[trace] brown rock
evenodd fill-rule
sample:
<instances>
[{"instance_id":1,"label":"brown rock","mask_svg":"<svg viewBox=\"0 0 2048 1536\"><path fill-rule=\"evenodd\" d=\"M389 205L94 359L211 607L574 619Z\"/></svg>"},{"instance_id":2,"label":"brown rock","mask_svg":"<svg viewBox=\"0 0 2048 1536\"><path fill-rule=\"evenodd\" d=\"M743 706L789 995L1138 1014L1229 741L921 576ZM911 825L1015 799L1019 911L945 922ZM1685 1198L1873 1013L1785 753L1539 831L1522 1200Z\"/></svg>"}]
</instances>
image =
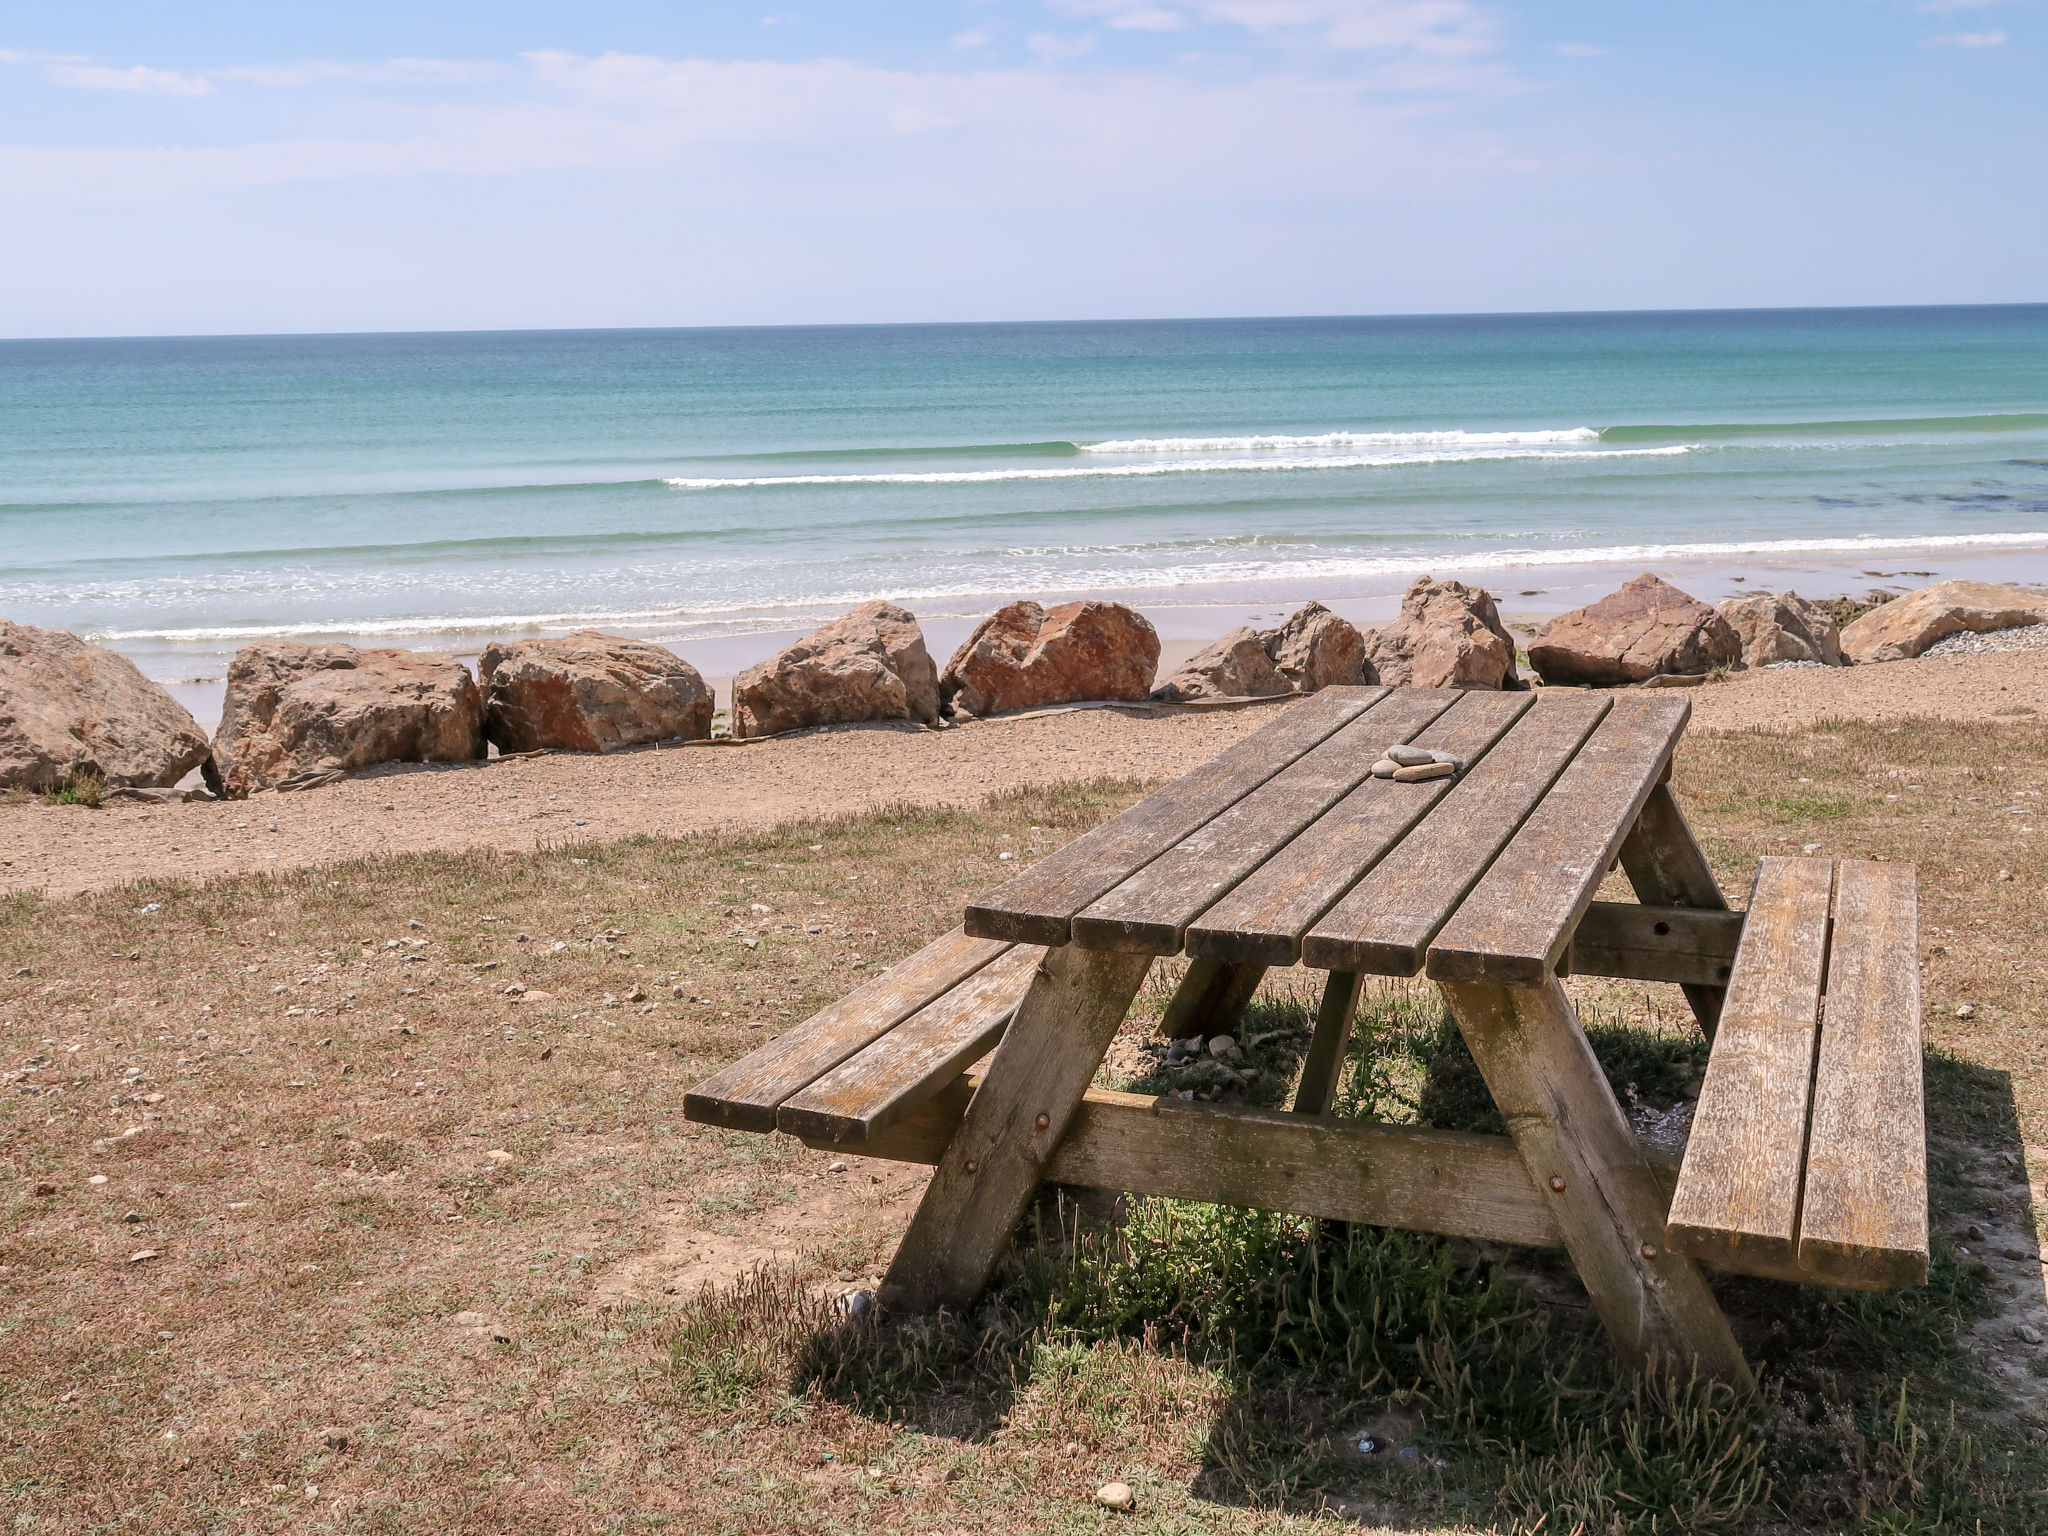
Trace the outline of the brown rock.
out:
<instances>
[{"instance_id":1,"label":"brown rock","mask_svg":"<svg viewBox=\"0 0 2048 1536\"><path fill-rule=\"evenodd\" d=\"M97 776L114 786L167 787L211 760L207 740L189 712L125 658L66 632L0 621L0 787L33 790L53 789L74 776Z\"/></svg>"},{"instance_id":2,"label":"brown rock","mask_svg":"<svg viewBox=\"0 0 2048 1536\"><path fill-rule=\"evenodd\" d=\"M585 631L557 639L535 639L487 646L478 660L487 738L506 753L549 748L600 753L631 745L675 738L702 739L709 737L714 706L711 692L695 668L660 645Z\"/></svg>"},{"instance_id":3,"label":"brown rock","mask_svg":"<svg viewBox=\"0 0 2048 1536\"><path fill-rule=\"evenodd\" d=\"M1398 618L1366 635L1367 679L1390 685L1484 689L1517 689L1523 686L1516 669L1514 644L1501 622L1492 596L1484 590L1453 580L1439 581L1423 575L1405 592Z\"/></svg>"},{"instance_id":4,"label":"brown rock","mask_svg":"<svg viewBox=\"0 0 2048 1536\"><path fill-rule=\"evenodd\" d=\"M940 692L948 704L977 716L1085 700L1143 700L1151 688L1161 646L1155 628L1140 614L1124 605L1097 601L1072 602L1045 609L1028 600L1011 603L984 620L954 654L940 680Z\"/></svg>"},{"instance_id":5,"label":"brown rock","mask_svg":"<svg viewBox=\"0 0 2048 1536\"><path fill-rule=\"evenodd\" d=\"M1293 692L1290 681L1276 668L1267 650L1265 637L1249 627L1240 627L1189 658L1169 680L1153 691L1153 698L1172 703L1207 698L1271 697Z\"/></svg>"},{"instance_id":6,"label":"brown rock","mask_svg":"<svg viewBox=\"0 0 2048 1536\"><path fill-rule=\"evenodd\" d=\"M855 721L906 719L929 723L938 717L938 678L914 615L895 605L880 601L862 604L766 661L743 670L733 681L733 726L736 737L758 737L810 726Z\"/></svg>"},{"instance_id":7,"label":"brown rock","mask_svg":"<svg viewBox=\"0 0 2048 1536\"><path fill-rule=\"evenodd\" d=\"M1279 674L1299 693L1310 693L1329 686L1365 684L1368 670L1366 640L1355 627L1317 602L1310 602L1291 615L1280 627L1261 636L1267 652Z\"/></svg>"},{"instance_id":8,"label":"brown rock","mask_svg":"<svg viewBox=\"0 0 2048 1536\"><path fill-rule=\"evenodd\" d=\"M1958 632L1983 632L2048 622L2048 593L2038 589L1965 580L1949 580L1910 592L1859 617L1841 631L1841 649L1857 663L1912 659L1940 640Z\"/></svg>"},{"instance_id":9,"label":"brown rock","mask_svg":"<svg viewBox=\"0 0 2048 1536\"><path fill-rule=\"evenodd\" d=\"M1743 665L1757 667L1784 662L1817 662L1830 666L1843 665L1838 626L1827 610L1789 590L1780 594L1756 593L1730 599L1718 605L1718 610L1736 631L1742 647Z\"/></svg>"},{"instance_id":10,"label":"brown rock","mask_svg":"<svg viewBox=\"0 0 2048 1536\"><path fill-rule=\"evenodd\" d=\"M225 769L227 792L238 797L315 768L353 769L387 761L469 761L485 756L481 696L466 667L451 656L391 649L360 650L349 645L260 642L239 649L229 668L223 720L214 748Z\"/></svg>"},{"instance_id":11,"label":"brown rock","mask_svg":"<svg viewBox=\"0 0 2048 1536\"><path fill-rule=\"evenodd\" d=\"M1556 685L1616 686L1667 674L1699 674L1740 661L1741 643L1733 627L1718 611L1647 572L1601 600L1553 619L1529 647L1530 661L1546 683Z\"/></svg>"}]
</instances>

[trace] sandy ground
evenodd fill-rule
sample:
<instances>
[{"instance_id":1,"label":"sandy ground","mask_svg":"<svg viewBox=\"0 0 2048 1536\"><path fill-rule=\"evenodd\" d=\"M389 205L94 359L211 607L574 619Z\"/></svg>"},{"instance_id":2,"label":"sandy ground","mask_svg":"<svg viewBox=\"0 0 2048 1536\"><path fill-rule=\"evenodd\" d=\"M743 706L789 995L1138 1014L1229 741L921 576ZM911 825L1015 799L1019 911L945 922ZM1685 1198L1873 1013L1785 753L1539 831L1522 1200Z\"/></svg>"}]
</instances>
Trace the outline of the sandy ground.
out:
<instances>
[{"instance_id":1,"label":"sandy ground","mask_svg":"<svg viewBox=\"0 0 2048 1536\"><path fill-rule=\"evenodd\" d=\"M969 804L1008 787L1105 776L1151 779L1175 777L1271 719L1272 706L1150 717L1115 710L1088 710L978 722L942 733L901 726L844 727L740 746L693 746L592 757L563 755L458 767L398 765L306 794L265 794L243 802L81 808L28 802L0 805L0 889L40 888L57 895L147 877L204 878L244 871L333 862L371 854L484 847L511 850L652 833L763 827L798 816L844 814L894 803ZM1932 659L1842 670L1772 670L1690 690L1696 729L1790 729L1826 717L1933 716L1967 722L2048 711L2048 653L2037 651Z\"/></svg>"}]
</instances>

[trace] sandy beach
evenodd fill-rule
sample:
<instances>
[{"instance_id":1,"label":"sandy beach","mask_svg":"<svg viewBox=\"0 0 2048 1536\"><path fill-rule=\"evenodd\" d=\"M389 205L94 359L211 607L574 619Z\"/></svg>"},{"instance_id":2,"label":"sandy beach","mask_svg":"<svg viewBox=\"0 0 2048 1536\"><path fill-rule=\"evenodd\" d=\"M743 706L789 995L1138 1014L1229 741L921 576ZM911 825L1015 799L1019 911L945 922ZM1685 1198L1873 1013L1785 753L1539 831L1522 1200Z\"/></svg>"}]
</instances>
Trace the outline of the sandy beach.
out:
<instances>
[{"instance_id":1,"label":"sandy beach","mask_svg":"<svg viewBox=\"0 0 2048 1536\"><path fill-rule=\"evenodd\" d=\"M939 732L901 724L836 727L753 743L637 750L603 757L560 754L454 767L394 765L306 794L263 794L241 802L84 806L0 805L0 889L70 893L149 879L200 879L345 861L367 855L485 848L510 851L636 836L761 829L793 818L843 816L891 804L970 805L1003 790L1104 777L1145 781L1171 779L1270 720L1272 705L1152 716L1136 710L1076 709L981 721ZM2025 716L2048 707L2048 652L2009 652L1830 670L1772 669L1691 690L1694 731L1791 730L1827 718L1929 717L1962 722Z\"/></svg>"}]
</instances>

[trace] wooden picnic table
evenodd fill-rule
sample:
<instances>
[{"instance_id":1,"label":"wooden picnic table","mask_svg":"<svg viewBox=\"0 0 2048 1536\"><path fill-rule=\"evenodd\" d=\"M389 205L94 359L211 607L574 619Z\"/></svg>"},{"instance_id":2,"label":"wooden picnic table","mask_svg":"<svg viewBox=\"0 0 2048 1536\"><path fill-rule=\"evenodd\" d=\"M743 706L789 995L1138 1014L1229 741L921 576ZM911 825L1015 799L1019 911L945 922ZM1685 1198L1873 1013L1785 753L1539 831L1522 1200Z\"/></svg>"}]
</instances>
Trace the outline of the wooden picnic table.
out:
<instances>
[{"instance_id":1,"label":"wooden picnic table","mask_svg":"<svg viewBox=\"0 0 2048 1536\"><path fill-rule=\"evenodd\" d=\"M690 1117L745 1129L782 1129L819 1145L935 1163L934 1175L888 1273L882 1299L894 1307L963 1306L980 1291L1042 1180L1169 1195L1567 1250L1616 1349L1635 1363L1692 1361L1706 1376L1746 1383L1750 1373L1698 1263L1835 1284L1907 1284L1926 1273L1924 1145L1919 1139L1917 969L1908 983L1885 954L1912 947L1912 874L1843 880L1876 945L1840 942L1844 1021L1833 1057L1817 1045L1837 884L1832 860L1765 861L1770 893L1787 911L1751 951L1666 782L1690 704L1672 693L1506 692L1340 686L1312 695L1242 742L1045 858L967 907L963 927L691 1092ZM1191 957L1162 1025L1174 1037L1225 1032L1269 967L1300 966L1328 974L1291 1111L1112 1093L1089 1084L1156 958ZM1655 1165L1614 1097L1559 978L1573 972L1677 982L1709 1035L1729 1016L1699 1107L1717 1134L1673 1200L1673 1169ZM1506 1123L1509 1138L1341 1120L1328 1114L1366 976L1426 976L1439 986ZM1396 742L1455 756L1455 776L1411 783L1372 775L1373 764ZM1638 900L1595 901L1617 860ZM1871 1125L1870 1081L1887 1113L1911 1132Z\"/></svg>"}]
</instances>

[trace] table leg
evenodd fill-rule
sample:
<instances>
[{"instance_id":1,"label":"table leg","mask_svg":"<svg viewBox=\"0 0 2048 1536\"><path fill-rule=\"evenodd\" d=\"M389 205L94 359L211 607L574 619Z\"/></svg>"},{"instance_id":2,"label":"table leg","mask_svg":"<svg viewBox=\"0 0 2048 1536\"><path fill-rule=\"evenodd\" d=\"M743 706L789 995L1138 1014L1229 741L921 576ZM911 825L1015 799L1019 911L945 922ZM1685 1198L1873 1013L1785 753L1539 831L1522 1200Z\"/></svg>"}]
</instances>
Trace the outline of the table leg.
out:
<instances>
[{"instance_id":1,"label":"table leg","mask_svg":"<svg viewBox=\"0 0 2048 1536\"><path fill-rule=\"evenodd\" d=\"M1364 981L1363 973L1335 971L1329 973L1292 1109L1297 1113L1321 1115L1330 1113L1339 1089L1348 1040Z\"/></svg>"},{"instance_id":2,"label":"table leg","mask_svg":"<svg viewBox=\"0 0 2048 1536\"><path fill-rule=\"evenodd\" d=\"M1206 1037L1231 1032L1268 969L1260 965L1194 958L1174 993L1161 1019L1160 1035L1175 1040L1197 1033Z\"/></svg>"},{"instance_id":3,"label":"table leg","mask_svg":"<svg viewBox=\"0 0 2048 1536\"><path fill-rule=\"evenodd\" d=\"M1113 1036L1149 971L1152 956L1083 950L1070 945L1048 950L937 1168L884 1281L883 1302L913 1310L966 1306L984 1287L1029 1202Z\"/></svg>"},{"instance_id":4,"label":"table leg","mask_svg":"<svg viewBox=\"0 0 2048 1536\"><path fill-rule=\"evenodd\" d=\"M1643 904L1725 910L1728 904L1667 783L1660 783L1653 791L1622 846L1620 860L1638 899ZM1707 984L1685 984L1681 987L1704 1033L1711 1040L1718 1023L1726 988Z\"/></svg>"},{"instance_id":5,"label":"table leg","mask_svg":"<svg viewBox=\"0 0 2048 1536\"><path fill-rule=\"evenodd\" d=\"M1554 979L1537 988L1509 988L1467 983L1439 983L1539 1193L1547 1199L1594 1307L1622 1356L1639 1368L1672 1366L1749 1388L1754 1379L1696 1263L1665 1248L1667 1202L1560 985Z\"/></svg>"}]
</instances>

